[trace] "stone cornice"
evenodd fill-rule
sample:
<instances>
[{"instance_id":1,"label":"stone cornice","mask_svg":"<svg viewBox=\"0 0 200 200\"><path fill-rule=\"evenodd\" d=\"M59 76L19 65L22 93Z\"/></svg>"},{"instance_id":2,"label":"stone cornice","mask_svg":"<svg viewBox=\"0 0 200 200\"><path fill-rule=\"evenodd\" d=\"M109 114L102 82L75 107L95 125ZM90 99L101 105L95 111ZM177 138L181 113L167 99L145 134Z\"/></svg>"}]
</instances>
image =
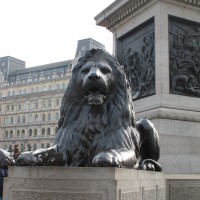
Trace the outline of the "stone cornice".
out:
<instances>
[{"instance_id":1,"label":"stone cornice","mask_svg":"<svg viewBox=\"0 0 200 200\"><path fill-rule=\"evenodd\" d=\"M121 22L121 21L125 19L129 16L134 13L138 10L144 7L145 5L151 3L149 2L153 2L164 1L162 0L117 0L114 2L100 13L95 17L96 23L97 25L105 27L108 29L110 29ZM199 9L200 7L200 0L168 0L165 2L173 3L171 4L178 3L182 3L186 5L189 5L194 6Z\"/></svg>"}]
</instances>

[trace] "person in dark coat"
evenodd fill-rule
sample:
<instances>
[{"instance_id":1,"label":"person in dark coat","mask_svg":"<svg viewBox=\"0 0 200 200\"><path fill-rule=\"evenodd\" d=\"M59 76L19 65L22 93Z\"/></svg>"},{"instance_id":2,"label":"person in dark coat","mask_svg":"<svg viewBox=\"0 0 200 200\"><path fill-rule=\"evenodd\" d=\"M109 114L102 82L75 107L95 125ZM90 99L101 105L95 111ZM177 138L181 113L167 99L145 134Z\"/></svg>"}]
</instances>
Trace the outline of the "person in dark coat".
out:
<instances>
[{"instance_id":1,"label":"person in dark coat","mask_svg":"<svg viewBox=\"0 0 200 200\"><path fill-rule=\"evenodd\" d=\"M3 196L3 185L4 177L7 177L8 175L8 166L1 166L0 169L0 200L2 200Z\"/></svg>"},{"instance_id":2,"label":"person in dark coat","mask_svg":"<svg viewBox=\"0 0 200 200\"><path fill-rule=\"evenodd\" d=\"M10 153L4 150L0 149L0 200L2 200L3 194L3 185L4 177L8 176L8 166L11 166L15 164L13 157L10 154Z\"/></svg>"}]
</instances>

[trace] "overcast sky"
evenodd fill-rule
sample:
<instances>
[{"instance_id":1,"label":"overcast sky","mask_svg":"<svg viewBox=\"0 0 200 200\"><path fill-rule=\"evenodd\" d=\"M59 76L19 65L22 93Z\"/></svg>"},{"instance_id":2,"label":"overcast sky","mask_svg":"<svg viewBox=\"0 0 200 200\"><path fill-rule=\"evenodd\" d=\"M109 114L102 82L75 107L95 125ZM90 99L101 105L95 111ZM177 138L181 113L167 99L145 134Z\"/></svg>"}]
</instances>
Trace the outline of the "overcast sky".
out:
<instances>
[{"instance_id":1,"label":"overcast sky","mask_svg":"<svg viewBox=\"0 0 200 200\"><path fill-rule=\"evenodd\" d=\"M77 44L77 41L81 39L92 38L105 45L107 50L112 54L112 33L107 30L106 28L97 26L94 17L115 0L0 0L0 26L1 24L0 33L0 57L7 56L12 56L26 62L26 67L30 67L55 62L57 62L74 58Z\"/></svg>"}]
</instances>

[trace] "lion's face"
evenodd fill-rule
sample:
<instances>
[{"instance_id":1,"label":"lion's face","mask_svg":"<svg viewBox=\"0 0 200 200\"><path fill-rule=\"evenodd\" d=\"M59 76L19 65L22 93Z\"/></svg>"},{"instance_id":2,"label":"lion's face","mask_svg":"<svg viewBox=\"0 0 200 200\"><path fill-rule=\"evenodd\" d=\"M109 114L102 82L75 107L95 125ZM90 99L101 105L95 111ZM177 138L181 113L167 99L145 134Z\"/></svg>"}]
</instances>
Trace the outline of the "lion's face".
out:
<instances>
[{"instance_id":1,"label":"lion's face","mask_svg":"<svg viewBox=\"0 0 200 200\"><path fill-rule=\"evenodd\" d=\"M90 60L84 64L81 68L79 74L80 72L80 80L78 81L79 87L82 91L81 91L89 104L92 105L100 105L104 102L112 87L114 82L114 78L113 76L112 69L106 61L104 60L99 61L95 60Z\"/></svg>"}]
</instances>

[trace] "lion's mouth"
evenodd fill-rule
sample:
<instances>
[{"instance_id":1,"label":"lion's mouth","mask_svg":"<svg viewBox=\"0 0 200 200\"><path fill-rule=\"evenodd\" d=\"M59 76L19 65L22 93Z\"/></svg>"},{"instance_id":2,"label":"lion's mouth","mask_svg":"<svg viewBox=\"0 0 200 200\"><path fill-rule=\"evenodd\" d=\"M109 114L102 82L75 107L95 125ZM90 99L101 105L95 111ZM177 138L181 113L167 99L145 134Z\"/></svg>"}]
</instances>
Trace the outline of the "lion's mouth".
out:
<instances>
[{"instance_id":1,"label":"lion's mouth","mask_svg":"<svg viewBox=\"0 0 200 200\"><path fill-rule=\"evenodd\" d=\"M104 90L100 88L96 87L90 87L92 88L88 88L85 92L85 97L90 105L99 105L103 103L106 98L107 94L107 89L106 91L104 87Z\"/></svg>"}]
</instances>

